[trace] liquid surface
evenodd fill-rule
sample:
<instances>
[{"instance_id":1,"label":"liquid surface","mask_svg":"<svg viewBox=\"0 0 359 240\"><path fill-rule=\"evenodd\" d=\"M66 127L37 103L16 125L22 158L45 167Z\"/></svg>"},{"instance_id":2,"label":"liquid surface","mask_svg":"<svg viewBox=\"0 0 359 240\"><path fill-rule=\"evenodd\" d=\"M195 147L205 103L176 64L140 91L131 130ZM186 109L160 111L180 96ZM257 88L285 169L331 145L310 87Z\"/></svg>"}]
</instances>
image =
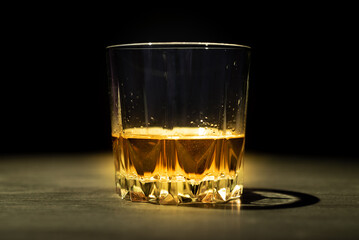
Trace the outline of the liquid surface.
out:
<instances>
[{"instance_id":1,"label":"liquid surface","mask_svg":"<svg viewBox=\"0 0 359 240\"><path fill-rule=\"evenodd\" d=\"M182 185L190 184L184 188L190 188L189 193L192 200L198 201L198 186L207 181L215 185L219 181L228 181L224 185L226 193L225 201L232 193L234 188L242 188L242 183L241 170L244 148L244 135L236 135L225 133L216 129L188 128L176 128L172 130L165 130L158 128L147 128L143 129L126 129L125 133L119 136L113 136L113 145L115 161L116 175L118 183L118 191L124 199L129 192L132 200L140 195L143 200L148 202L150 193L146 195L143 190L144 184L153 184L153 189L159 182L172 185L181 183ZM142 193L131 194L135 188L130 184L137 186L137 190L142 189ZM214 197L215 187L206 186L212 193L212 201ZM153 192L153 198L157 200L160 198Z\"/></svg>"}]
</instances>

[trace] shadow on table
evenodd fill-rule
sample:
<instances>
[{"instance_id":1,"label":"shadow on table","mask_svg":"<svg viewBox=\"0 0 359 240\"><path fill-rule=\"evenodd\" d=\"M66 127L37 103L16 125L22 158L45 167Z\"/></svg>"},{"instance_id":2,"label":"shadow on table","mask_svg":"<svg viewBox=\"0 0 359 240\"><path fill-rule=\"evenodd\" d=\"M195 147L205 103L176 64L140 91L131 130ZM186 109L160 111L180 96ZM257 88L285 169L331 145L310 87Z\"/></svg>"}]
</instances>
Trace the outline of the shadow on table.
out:
<instances>
[{"instance_id":1,"label":"shadow on table","mask_svg":"<svg viewBox=\"0 0 359 240\"><path fill-rule=\"evenodd\" d=\"M186 205L192 207L206 208L221 209L228 209L235 210L233 209L248 210L275 209L291 208L300 207L311 205L316 203L320 201L317 197L307 194L298 192L282 190L270 189L263 189L251 188L246 190L245 188L240 200L234 200L224 204L198 204Z\"/></svg>"}]
</instances>

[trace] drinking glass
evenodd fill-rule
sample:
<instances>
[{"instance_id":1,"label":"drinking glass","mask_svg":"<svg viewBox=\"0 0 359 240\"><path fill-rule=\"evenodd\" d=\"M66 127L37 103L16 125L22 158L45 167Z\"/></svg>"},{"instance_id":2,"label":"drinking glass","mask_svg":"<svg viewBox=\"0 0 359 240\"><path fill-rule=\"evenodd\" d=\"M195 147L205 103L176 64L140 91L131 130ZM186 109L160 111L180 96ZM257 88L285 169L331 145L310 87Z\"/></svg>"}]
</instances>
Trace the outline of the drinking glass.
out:
<instances>
[{"instance_id":1,"label":"drinking glass","mask_svg":"<svg viewBox=\"0 0 359 240\"><path fill-rule=\"evenodd\" d=\"M111 116L116 190L122 199L134 201L165 204L208 203L223 203L241 196L243 189L243 164L245 137L250 47L235 44L189 42L172 42L168 43L142 43L115 45L107 47L108 64L111 95Z\"/></svg>"}]
</instances>

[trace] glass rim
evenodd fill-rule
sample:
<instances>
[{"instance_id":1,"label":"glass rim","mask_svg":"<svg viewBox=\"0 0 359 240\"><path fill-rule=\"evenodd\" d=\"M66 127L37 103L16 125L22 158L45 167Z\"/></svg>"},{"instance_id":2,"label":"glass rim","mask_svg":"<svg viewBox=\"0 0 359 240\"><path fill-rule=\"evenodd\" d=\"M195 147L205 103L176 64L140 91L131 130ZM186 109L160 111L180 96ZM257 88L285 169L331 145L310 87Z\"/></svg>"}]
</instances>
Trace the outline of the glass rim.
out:
<instances>
[{"instance_id":1,"label":"glass rim","mask_svg":"<svg viewBox=\"0 0 359 240\"><path fill-rule=\"evenodd\" d=\"M216 49L240 49L242 48L251 49L251 47L246 45L237 44L229 43L225 43L205 42L144 42L140 43L132 43L120 44L110 45L105 48L110 49L114 48L123 49L153 49L151 48L159 49L168 48L173 49L190 48L197 49L195 48Z\"/></svg>"}]
</instances>

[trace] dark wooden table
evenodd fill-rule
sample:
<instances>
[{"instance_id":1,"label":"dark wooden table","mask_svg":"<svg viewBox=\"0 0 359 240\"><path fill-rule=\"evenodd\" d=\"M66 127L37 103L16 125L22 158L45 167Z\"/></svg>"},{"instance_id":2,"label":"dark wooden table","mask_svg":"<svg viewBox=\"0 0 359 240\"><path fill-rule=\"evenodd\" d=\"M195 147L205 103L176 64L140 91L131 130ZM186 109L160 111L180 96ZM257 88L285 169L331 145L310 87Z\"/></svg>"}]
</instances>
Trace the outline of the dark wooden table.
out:
<instances>
[{"instance_id":1,"label":"dark wooden table","mask_svg":"<svg viewBox=\"0 0 359 240\"><path fill-rule=\"evenodd\" d=\"M359 161L336 158L329 159L247 154L245 161L245 191L241 203L237 201L222 205L164 206L142 203L133 203L122 200L114 193L114 170L111 153L98 154L74 155L2 156L0 162L0 239L145 239L313 239L359 239Z\"/></svg>"}]
</instances>

